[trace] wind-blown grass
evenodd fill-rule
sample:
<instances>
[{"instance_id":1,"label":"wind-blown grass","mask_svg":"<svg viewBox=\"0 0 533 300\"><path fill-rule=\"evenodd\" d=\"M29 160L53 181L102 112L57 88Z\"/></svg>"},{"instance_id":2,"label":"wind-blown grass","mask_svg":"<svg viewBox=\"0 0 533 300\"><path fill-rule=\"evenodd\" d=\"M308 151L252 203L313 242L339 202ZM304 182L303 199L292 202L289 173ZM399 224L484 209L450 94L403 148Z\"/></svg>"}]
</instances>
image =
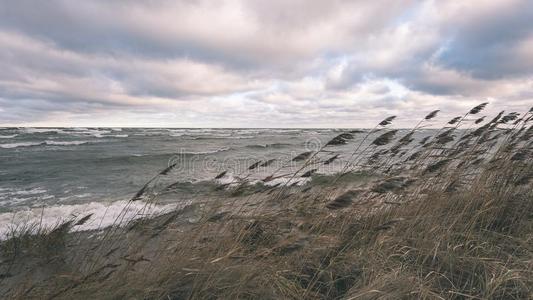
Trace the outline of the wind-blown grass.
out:
<instances>
[{"instance_id":1,"label":"wind-blown grass","mask_svg":"<svg viewBox=\"0 0 533 300\"><path fill-rule=\"evenodd\" d=\"M205 196L206 200L159 217L128 222L122 215L113 227L94 233L67 233L74 220L45 234L51 236L59 229L60 235L50 241L23 228L1 244L2 250L1 292L8 298L113 299L127 298L170 299L440 299L533 299L533 249L532 128L533 110L523 113L501 113L485 124L485 117L476 117L489 104L483 103L450 121L433 135L414 142L415 133L437 119L438 110L429 113L407 134L397 137L398 130L388 128L397 117L388 117L371 130L338 134L317 151L307 151L285 161L283 166L264 180L285 179L285 183L273 188L260 183L249 184L249 174L243 174L238 182L227 184ZM64 264L62 268L50 269L42 265L13 258L7 264L4 258L41 244L61 246ZM172 184L161 183L171 175L171 168L166 168L143 187L130 201L146 201L148 206L157 202L160 195L171 192ZM317 175L322 168L344 156L334 148L352 144L353 150L339 173L329 176ZM256 161L246 169L251 173L273 162ZM301 177L313 179L306 185L293 185ZM216 179L227 176L224 170ZM40 275L27 275L37 271Z\"/></svg>"}]
</instances>

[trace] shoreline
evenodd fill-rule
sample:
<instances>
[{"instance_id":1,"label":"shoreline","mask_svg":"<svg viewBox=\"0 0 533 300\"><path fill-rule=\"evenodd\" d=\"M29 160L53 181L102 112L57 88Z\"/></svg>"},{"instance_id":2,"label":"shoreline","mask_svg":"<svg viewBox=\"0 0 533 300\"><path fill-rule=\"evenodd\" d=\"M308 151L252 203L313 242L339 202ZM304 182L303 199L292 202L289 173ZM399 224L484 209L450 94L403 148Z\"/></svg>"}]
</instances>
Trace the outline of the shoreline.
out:
<instances>
[{"instance_id":1,"label":"shoreline","mask_svg":"<svg viewBox=\"0 0 533 300\"><path fill-rule=\"evenodd\" d=\"M130 200L93 201L77 204L62 204L50 206L25 208L14 211L0 212L0 241L6 240L6 234L14 228L26 226L34 226L42 227L42 230L48 230L64 222L78 220L87 215L91 215L90 220L82 225L75 226L71 230L76 232L83 231L105 230L108 226L112 226L125 207L129 205L127 220L132 220L148 218L154 218L185 206L200 202L205 198L218 197L222 198L226 197L231 198L231 194L217 191L216 187L225 186L229 183L225 181L207 181L196 183L211 187L211 191L191 197L187 199L177 200L173 195L169 195L168 199L159 199L157 203L148 203L141 201L136 201L129 204ZM336 175L328 174L318 174L298 186L302 189L317 187L324 185L333 180ZM270 189L275 190L277 185L274 181L264 184L258 181L247 184L242 193L258 193ZM355 174L344 180L361 179L367 176L371 178L371 174ZM152 217L147 217L143 214L152 214ZM236 187L237 183L230 181Z\"/></svg>"}]
</instances>

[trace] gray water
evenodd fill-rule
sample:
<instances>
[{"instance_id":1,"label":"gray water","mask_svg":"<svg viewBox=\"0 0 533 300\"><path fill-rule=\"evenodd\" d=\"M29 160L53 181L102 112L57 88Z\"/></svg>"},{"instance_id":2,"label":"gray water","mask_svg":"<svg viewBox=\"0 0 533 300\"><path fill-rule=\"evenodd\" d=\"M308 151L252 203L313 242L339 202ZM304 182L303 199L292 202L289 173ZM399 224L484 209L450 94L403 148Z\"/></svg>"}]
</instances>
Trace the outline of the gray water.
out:
<instances>
[{"instance_id":1,"label":"gray water","mask_svg":"<svg viewBox=\"0 0 533 300\"><path fill-rule=\"evenodd\" d=\"M184 183L195 183L210 180L227 167L235 169L236 174L246 168L248 163L260 159L289 157L306 149L317 148L316 144L335 135L338 130L260 129L141 129L75 128L13 128L0 130L0 212L45 205L76 204L93 201L110 201L130 198L149 178L172 163L179 162L179 167L172 173L176 180Z\"/></svg>"},{"instance_id":2,"label":"gray water","mask_svg":"<svg viewBox=\"0 0 533 300\"><path fill-rule=\"evenodd\" d=\"M226 183L246 175L249 180L259 180L277 170L283 173L287 163L297 154L318 149L333 137L343 131L339 129L225 129L105 128L2 128L0 132L0 223L6 223L18 218L14 212L28 212L27 218L42 217L42 210L46 207L52 219L58 215L79 213L87 211L109 210L101 203L122 203L132 197L150 178L169 165L176 163L176 167L169 176L177 185L176 201L202 189L209 189L215 176L224 170L228 173L216 183ZM348 144L327 148L340 154L340 159L326 168L322 167L318 173L334 173L345 163L354 147L364 134L356 134L356 139ZM249 172L248 167L255 162L276 159L271 165Z\"/></svg>"}]
</instances>

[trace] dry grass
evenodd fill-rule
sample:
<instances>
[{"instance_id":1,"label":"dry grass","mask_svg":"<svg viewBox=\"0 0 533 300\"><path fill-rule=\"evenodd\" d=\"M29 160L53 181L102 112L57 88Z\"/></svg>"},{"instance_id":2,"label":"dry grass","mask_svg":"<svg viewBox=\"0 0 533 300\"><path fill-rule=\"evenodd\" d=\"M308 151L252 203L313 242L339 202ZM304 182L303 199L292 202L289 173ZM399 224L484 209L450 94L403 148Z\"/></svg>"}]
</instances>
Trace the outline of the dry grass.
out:
<instances>
[{"instance_id":1,"label":"dry grass","mask_svg":"<svg viewBox=\"0 0 533 300\"><path fill-rule=\"evenodd\" d=\"M70 229L74 225L72 221L67 221L56 224L53 228L49 229L40 228L38 224L26 224L15 227L11 227L5 241L0 244L0 252L2 257L8 261L29 257L38 258L46 260L51 259L59 255L64 251L66 244L66 239Z\"/></svg>"},{"instance_id":2,"label":"dry grass","mask_svg":"<svg viewBox=\"0 0 533 300\"><path fill-rule=\"evenodd\" d=\"M77 236L66 255L67 268L51 271L44 276L23 276L31 269L18 267L22 275L4 276L0 290L7 298L82 299L88 298L105 299L480 299L533 299L533 208L531 142L531 122L533 113L500 115L478 128L469 127L484 122L484 118L471 118L487 106L484 102L452 122L422 143L412 143L415 131L434 120L438 111L431 112L408 134L394 141L395 131L385 129L396 117L386 118L361 138L340 174L329 177L313 175L318 168L340 157L333 147L352 143L354 133L339 134L317 152L304 152L290 161L301 163L293 173L268 177L285 176L288 182L274 189L261 185L249 186L244 179L233 187L229 185L211 195L212 199L154 219L137 221L127 226L115 226L92 238L89 233ZM132 199L144 198L148 203L157 201L156 177ZM304 186L292 186L291 181L309 173L314 182ZM29 234L22 234L2 244L3 249L9 249L17 240L32 239ZM256 162L248 171L252 172L267 162ZM157 176L169 176L167 170Z\"/></svg>"}]
</instances>

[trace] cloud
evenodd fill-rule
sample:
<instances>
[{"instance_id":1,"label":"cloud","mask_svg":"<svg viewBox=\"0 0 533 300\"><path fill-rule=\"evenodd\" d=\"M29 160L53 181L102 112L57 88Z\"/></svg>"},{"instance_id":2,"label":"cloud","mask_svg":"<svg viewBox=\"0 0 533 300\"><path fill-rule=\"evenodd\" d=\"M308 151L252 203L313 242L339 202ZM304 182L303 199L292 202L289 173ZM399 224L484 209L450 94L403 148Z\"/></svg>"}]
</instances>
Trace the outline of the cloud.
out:
<instances>
[{"instance_id":1,"label":"cloud","mask_svg":"<svg viewBox=\"0 0 533 300\"><path fill-rule=\"evenodd\" d=\"M303 1L209 1L199 0L119 1L91 0L79 2L60 0L42 1L30 0L0 1L0 125L119 125L259 127L369 126L387 114L407 115L411 119L437 108L448 110L450 116L486 99L503 106L525 110L533 102L533 3L527 0L421 1Z\"/></svg>"},{"instance_id":2,"label":"cloud","mask_svg":"<svg viewBox=\"0 0 533 300\"><path fill-rule=\"evenodd\" d=\"M208 60L224 60L229 63L253 64L283 64L312 57L322 52L344 47L353 42L360 36L379 29L392 18L401 13L403 7L412 1L402 0L384 10L383 6L387 1L380 0L371 2L357 1L352 3L344 1L267 1L163 1L129 1L113 2L102 0L94 0L77 3L61 0L53 0L49 2L23 0L4 5L0 13L0 25L40 39L51 40L60 47L80 52L123 54L134 53L144 56L161 57L184 56Z\"/></svg>"},{"instance_id":3,"label":"cloud","mask_svg":"<svg viewBox=\"0 0 533 300\"><path fill-rule=\"evenodd\" d=\"M532 52L527 51L527 40L533 38L533 29L532 25L533 15L533 2L525 0L495 1L478 1L457 3L453 2L445 4L442 8L451 16L442 22L443 31L448 35L448 43L437 59L443 66L469 72L473 76L478 78L493 79L504 77L530 75L533 62Z\"/></svg>"}]
</instances>

